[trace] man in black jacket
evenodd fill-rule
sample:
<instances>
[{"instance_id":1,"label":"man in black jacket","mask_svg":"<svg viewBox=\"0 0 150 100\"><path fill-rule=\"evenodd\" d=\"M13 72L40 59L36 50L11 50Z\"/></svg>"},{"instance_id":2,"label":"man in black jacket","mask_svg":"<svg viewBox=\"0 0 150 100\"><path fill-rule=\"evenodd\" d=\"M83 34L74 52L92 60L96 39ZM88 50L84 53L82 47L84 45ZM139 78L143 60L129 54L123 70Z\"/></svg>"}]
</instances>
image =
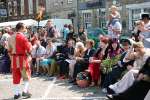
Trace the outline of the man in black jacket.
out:
<instances>
[{"instance_id":1,"label":"man in black jacket","mask_svg":"<svg viewBox=\"0 0 150 100\"><path fill-rule=\"evenodd\" d=\"M62 78L68 77L69 71L69 63L65 60L67 59L71 59L72 56L73 58L74 52L74 40L70 40L66 43L65 47L64 45L60 53L61 60L60 58L57 62L58 66L59 64L60 72L60 77L58 78L64 79Z\"/></svg>"}]
</instances>

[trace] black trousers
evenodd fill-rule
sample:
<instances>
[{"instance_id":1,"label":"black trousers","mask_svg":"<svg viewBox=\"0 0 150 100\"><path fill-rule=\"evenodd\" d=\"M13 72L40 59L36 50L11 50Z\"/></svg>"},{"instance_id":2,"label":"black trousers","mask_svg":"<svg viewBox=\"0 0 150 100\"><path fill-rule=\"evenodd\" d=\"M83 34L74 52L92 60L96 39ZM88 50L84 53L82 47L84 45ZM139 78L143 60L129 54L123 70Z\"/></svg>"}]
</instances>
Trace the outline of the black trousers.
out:
<instances>
[{"instance_id":1,"label":"black trousers","mask_svg":"<svg viewBox=\"0 0 150 100\"><path fill-rule=\"evenodd\" d=\"M67 75L68 77L69 71L69 63L63 60L61 62L60 60L57 64L59 65L60 69L60 75Z\"/></svg>"},{"instance_id":2,"label":"black trousers","mask_svg":"<svg viewBox=\"0 0 150 100\"><path fill-rule=\"evenodd\" d=\"M123 72L127 69L126 66L131 65L133 65L134 61L135 60L132 60L128 62L123 64L123 67L121 67L118 65L114 66L111 72L107 74L106 75L104 78L102 85L103 88L108 88L108 86L117 82L117 81L121 76Z\"/></svg>"},{"instance_id":3,"label":"black trousers","mask_svg":"<svg viewBox=\"0 0 150 100\"><path fill-rule=\"evenodd\" d=\"M116 83L114 82L118 82L117 81L121 76L121 75L123 72L124 71L127 69L125 67L121 67L117 66L113 68L111 72L106 75L102 86L104 88L106 88L110 85Z\"/></svg>"},{"instance_id":4,"label":"black trousers","mask_svg":"<svg viewBox=\"0 0 150 100\"><path fill-rule=\"evenodd\" d=\"M143 80L141 81L135 82L132 86L122 93L121 93L118 95L114 96L114 99L112 100L144 100L144 99L148 92L150 88L150 82L144 81Z\"/></svg>"}]
</instances>

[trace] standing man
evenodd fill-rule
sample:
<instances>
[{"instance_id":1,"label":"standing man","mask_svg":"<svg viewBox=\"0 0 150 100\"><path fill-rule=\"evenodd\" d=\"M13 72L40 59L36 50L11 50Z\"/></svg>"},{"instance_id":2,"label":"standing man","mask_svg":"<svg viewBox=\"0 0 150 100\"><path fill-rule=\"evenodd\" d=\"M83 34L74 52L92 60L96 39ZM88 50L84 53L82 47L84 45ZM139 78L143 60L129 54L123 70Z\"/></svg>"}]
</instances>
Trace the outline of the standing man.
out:
<instances>
[{"instance_id":1,"label":"standing man","mask_svg":"<svg viewBox=\"0 0 150 100\"><path fill-rule=\"evenodd\" d=\"M59 37L59 33L53 25L51 20L48 20L47 23L47 36L50 38L54 38L54 39Z\"/></svg>"},{"instance_id":2,"label":"standing man","mask_svg":"<svg viewBox=\"0 0 150 100\"><path fill-rule=\"evenodd\" d=\"M19 88L21 78L23 78L24 84L24 86L25 84L24 89L22 93L22 96L25 98L30 98L31 96L31 95L28 90L30 77L31 76L30 65L29 63L31 59L29 59L29 55L32 49L32 46L28 41L24 34L23 34L26 30L26 28L24 24L22 23L18 23L16 26L16 33L11 36L8 41L8 50L11 60L11 64L13 80L14 90L14 99L17 99L21 97L20 92L20 86Z\"/></svg>"}]
</instances>

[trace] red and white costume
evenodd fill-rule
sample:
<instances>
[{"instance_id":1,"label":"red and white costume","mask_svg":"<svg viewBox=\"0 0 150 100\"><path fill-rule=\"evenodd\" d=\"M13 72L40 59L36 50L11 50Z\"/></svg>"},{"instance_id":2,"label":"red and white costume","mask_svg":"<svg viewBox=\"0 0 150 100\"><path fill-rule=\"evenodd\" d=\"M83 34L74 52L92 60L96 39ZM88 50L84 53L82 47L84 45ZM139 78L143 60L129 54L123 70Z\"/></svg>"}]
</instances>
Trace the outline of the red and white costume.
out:
<instances>
[{"instance_id":1,"label":"red and white costume","mask_svg":"<svg viewBox=\"0 0 150 100\"><path fill-rule=\"evenodd\" d=\"M16 84L20 84L21 77L22 78L24 79L22 80L27 80L27 82L30 78L31 74L29 60L27 55L31 52L32 46L30 43L24 35L24 34L19 32L14 34L9 38L8 43L8 52L10 53L11 59L11 64L13 79L13 83Z\"/></svg>"}]
</instances>

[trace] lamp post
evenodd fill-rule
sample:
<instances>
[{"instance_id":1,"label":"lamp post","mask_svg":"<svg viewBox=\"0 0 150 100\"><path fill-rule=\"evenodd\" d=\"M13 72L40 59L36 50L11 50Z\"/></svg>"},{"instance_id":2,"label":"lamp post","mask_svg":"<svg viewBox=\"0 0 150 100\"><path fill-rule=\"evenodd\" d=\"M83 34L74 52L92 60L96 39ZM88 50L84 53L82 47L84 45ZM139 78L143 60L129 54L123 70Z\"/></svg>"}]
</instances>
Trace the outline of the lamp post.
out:
<instances>
[{"instance_id":1,"label":"lamp post","mask_svg":"<svg viewBox=\"0 0 150 100\"><path fill-rule=\"evenodd\" d=\"M38 21L38 31L39 29L39 24L42 19L43 15L43 13L45 10L44 6L39 6L39 11L36 16L36 20Z\"/></svg>"}]
</instances>

